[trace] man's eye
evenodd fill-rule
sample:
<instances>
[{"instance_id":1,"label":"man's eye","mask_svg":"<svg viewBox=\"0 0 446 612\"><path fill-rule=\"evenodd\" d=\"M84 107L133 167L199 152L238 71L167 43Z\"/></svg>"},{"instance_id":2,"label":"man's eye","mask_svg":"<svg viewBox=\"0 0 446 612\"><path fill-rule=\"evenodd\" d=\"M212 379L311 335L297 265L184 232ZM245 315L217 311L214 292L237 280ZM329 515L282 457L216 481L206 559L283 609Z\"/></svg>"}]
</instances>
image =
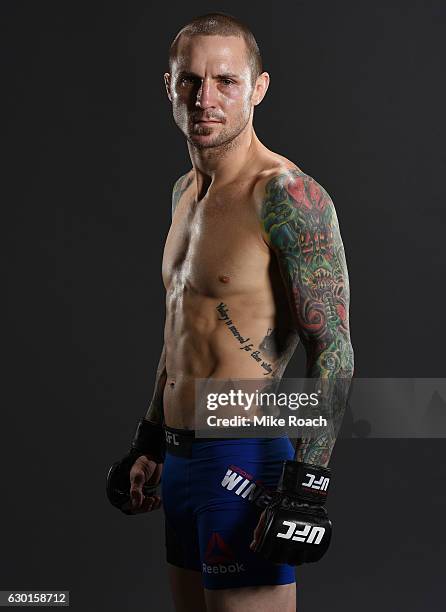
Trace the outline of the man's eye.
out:
<instances>
[{"instance_id":1,"label":"man's eye","mask_svg":"<svg viewBox=\"0 0 446 612\"><path fill-rule=\"evenodd\" d=\"M180 83L183 84L189 84L194 82L194 79L191 77L183 77L180 79Z\"/></svg>"},{"instance_id":2,"label":"man's eye","mask_svg":"<svg viewBox=\"0 0 446 612\"><path fill-rule=\"evenodd\" d=\"M222 79L221 82L225 85L232 85L234 82L232 80L228 79Z\"/></svg>"}]
</instances>

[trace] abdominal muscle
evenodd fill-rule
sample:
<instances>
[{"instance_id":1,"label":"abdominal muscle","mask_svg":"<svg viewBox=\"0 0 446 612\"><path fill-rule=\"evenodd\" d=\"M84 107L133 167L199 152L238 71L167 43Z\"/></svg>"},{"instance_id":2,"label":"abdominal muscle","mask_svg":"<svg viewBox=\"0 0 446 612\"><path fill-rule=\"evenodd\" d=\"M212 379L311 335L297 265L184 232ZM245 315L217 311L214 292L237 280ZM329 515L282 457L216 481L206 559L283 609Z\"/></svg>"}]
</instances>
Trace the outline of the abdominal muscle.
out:
<instances>
[{"instance_id":1,"label":"abdominal muscle","mask_svg":"<svg viewBox=\"0 0 446 612\"><path fill-rule=\"evenodd\" d=\"M182 296L181 303L168 303L165 331L166 359L166 370L167 376L163 399L165 425L176 428L195 429L196 379L218 380L253 379L251 384L258 388L271 382L274 377L280 378L297 343L294 331L287 334L287 316L282 312L282 329L278 329L274 304L265 304L251 298L248 305L235 296L222 299ZM220 410L219 416L224 416ZM279 336L280 342L275 341Z\"/></svg>"}]
</instances>

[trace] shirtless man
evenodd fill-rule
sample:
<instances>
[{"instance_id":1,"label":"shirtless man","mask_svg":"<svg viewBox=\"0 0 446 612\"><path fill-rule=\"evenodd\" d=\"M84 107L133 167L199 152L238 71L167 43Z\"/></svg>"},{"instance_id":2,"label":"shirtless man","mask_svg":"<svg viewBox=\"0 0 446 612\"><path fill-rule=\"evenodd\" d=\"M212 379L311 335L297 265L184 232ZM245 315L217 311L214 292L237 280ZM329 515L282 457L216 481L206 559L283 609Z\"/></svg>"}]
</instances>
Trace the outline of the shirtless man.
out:
<instances>
[{"instance_id":1,"label":"shirtless man","mask_svg":"<svg viewBox=\"0 0 446 612\"><path fill-rule=\"evenodd\" d=\"M300 339L307 353L307 377L349 380L353 373L353 356L348 322L349 290L346 263L335 210L329 195L318 183L290 161L264 147L253 130L253 111L268 91L269 75L263 71L259 51L252 33L234 18L214 13L193 20L180 31L172 43L165 83L175 121L186 138L193 168L174 183L172 203L172 222L165 246L162 269L166 293L166 315L164 345L157 372L155 391L142 426L166 431L167 451L164 457L161 447L164 442L149 436L148 448L133 455L126 463L131 482L131 502L126 511L133 514L151 511L161 506L160 496L144 492L143 485L157 483L163 469L162 496L166 519L167 563L177 612L295 611L296 605L294 569L288 564L277 565L256 554L251 540L258 537L261 508L221 486L223 478L232 472L275 489L283 461L295 456L288 438L202 441L194 436L195 380L281 377ZM299 440L295 460L318 466L327 466L336 438L325 433L320 438ZM222 302L236 325L272 367L267 373L236 340L221 320ZM339 388L333 418L341 421L349 385Z\"/></svg>"}]
</instances>

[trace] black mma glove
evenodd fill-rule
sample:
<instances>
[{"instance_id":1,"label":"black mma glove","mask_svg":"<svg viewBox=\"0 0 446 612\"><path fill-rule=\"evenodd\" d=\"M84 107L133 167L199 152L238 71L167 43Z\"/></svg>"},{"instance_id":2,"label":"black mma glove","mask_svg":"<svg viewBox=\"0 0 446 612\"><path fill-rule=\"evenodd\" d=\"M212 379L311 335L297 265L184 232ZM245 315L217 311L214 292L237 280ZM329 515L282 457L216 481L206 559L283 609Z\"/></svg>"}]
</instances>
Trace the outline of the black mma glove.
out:
<instances>
[{"instance_id":1,"label":"black mma glove","mask_svg":"<svg viewBox=\"0 0 446 612\"><path fill-rule=\"evenodd\" d=\"M272 562L294 565L318 561L327 551L331 537L332 525L328 518L326 509L324 508L331 472L328 468L295 461L288 460L284 462L282 474L277 491L265 510L265 519L253 549Z\"/></svg>"},{"instance_id":2,"label":"black mma glove","mask_svg":"<svg viewBox=\"0 0 446 612\"><path fill-rule=\"evenodd\" d=\"M140 456L145 455L150 459L158 463L163 463L165 456L165 434L163 426L152 423L144 419L139 422L129 453L125 457L111 466L107 475L106 488L107 496L111 504L119 509L126 514L133 514L132 510L123 508L130 502L130 471L135 462ZM157 486L144 485L143 492L147 498L155 494Z\"/></svg>"}]
</instances>

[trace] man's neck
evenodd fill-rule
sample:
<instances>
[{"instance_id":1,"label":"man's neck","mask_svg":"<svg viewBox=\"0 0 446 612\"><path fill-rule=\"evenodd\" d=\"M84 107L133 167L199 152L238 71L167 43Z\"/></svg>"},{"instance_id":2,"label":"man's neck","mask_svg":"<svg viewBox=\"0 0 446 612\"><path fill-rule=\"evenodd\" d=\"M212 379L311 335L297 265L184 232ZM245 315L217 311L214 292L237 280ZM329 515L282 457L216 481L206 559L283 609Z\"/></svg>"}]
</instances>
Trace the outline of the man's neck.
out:
<instances>
[{"instance_id":1,"label":"man's neck","mask_svg":"<svg viewBox=\"0 0 446 612\"><path fill-rule=\"evenodd\" d=\"M226 143L218 147L214 147L203 149L197 149L188 142L188 147L194 170L197 190L197 199L200 200L205 196L211 184L219 183L224 184L230 182L240 173L240 171L254 154L254 150L260 145L251 123L240 134L229 143Z\"/></svg>"}]
</instances>

